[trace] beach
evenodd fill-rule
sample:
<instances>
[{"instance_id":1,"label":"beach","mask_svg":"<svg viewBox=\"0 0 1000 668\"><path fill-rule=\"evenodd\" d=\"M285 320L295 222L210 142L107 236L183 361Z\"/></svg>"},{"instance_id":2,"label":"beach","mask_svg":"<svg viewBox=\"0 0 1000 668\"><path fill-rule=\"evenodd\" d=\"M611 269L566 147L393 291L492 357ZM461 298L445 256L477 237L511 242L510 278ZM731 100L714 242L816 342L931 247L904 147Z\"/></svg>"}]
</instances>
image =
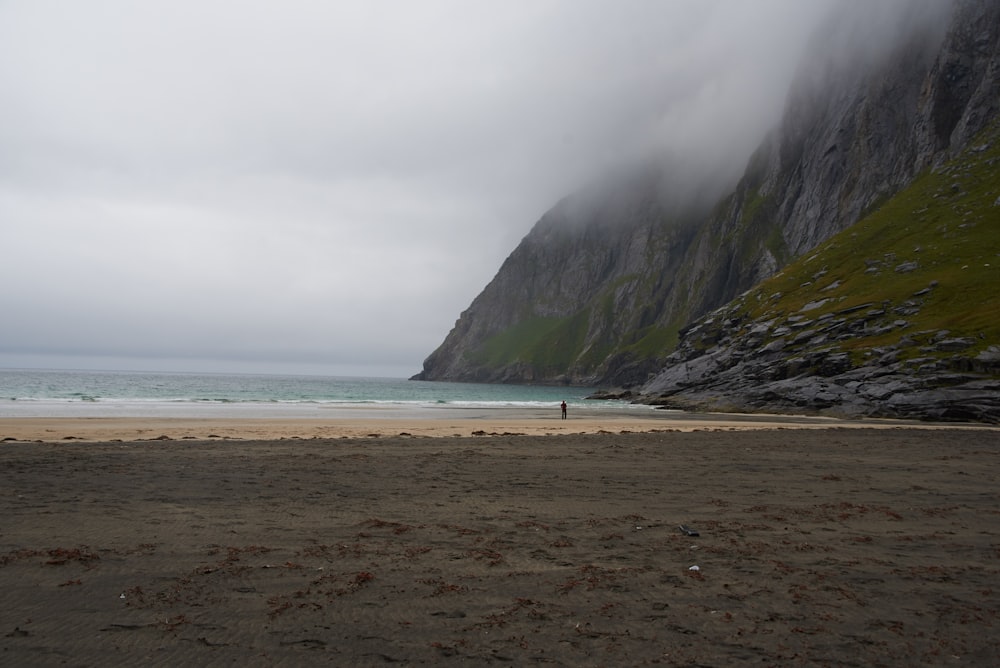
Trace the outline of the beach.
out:
<instances>
[{"instance_id":1,"label":"beach","mask_svg":"<svg viewBox=\"0 0 1000 668\"><path fill-rule=\"evenodd\" d=\"M374 419L246 424L239 420L0 420L0 564L2 661L7 665L384 665L388 664L703 665L994 665L1000 653L1000 432L995 429L734 417L695 421L574 416L564 421L545 416L447 417L433 421Z\"/></svg>"},{"instance_id":2,"label":"beach","mask_svg":"<svg viewBox=\"0 0 1000 668\"><path fill-rule=\"evenodd\" d=\"M170 440L262 440L344 438L495 436L500 435L543 436L624 432L769 429L796 428L800 429L918 427L922 429L977 428L973 425L935 424L894 420L843 420L812 416L734 414L703 414L655 410L648 407L626 407L612 406L572 410L569 419L561 420L558 406L551 408L521 407L432 408L399 406L348 408L320 411L294 406L179 406L173 413L158 405L155 411L141 411L133 415L109 415L103 407L81 406L56 416L0 416L0 441L84 442Z\"/></svg>"}]
</instances>

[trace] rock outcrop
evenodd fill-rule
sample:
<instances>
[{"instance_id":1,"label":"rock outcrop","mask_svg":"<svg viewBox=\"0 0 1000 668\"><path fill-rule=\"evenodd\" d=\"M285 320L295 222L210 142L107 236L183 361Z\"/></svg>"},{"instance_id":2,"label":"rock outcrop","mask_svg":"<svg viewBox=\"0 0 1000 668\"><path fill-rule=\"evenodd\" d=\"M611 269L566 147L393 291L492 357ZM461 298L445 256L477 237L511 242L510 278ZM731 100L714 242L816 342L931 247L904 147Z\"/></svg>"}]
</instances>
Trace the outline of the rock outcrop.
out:
<instances>
[{"instance_id":1,"label":"rock outcrop","mask_svg":"<svg viewBox=\"0 0 1000 668\"><path fill-rule=\"evenodd\" d=\"M670 408L714 412L761 412L781 414L818 414L839 417L872 417L950 421L1000 422L1000 346L992 345L971 354L964 353L980 343L975 338L951 336L947 330L906 332L908 323L903 319L886 324L873 324L873 316L878 320L886 312L872 304L873 308L806 329L793 317L780 323L752 323L749 336L737 337L725 332L733 324L723 311L698 324L671 358L666 369L643 389L644 397L635 401ZM827 342L830 330L840 331L839 337L852 337L873 327L900 331L897 343L871 348L859 361L838 345L812 345ZM701 351L695 343L704 337L719 341L709 351ZM787 335L762 342L765 335L787 331ZM917 356L901 355L907 348L917 351ZM817 324L807 319L805 327Z\"/></svg>"},{"instance_id":2,"label":"rock outcrop","mask_svg":"<svg viewBox=\"0 0 1000 668\"><path fill-rule=\"evenodd\" d=\"M783 120L756 151L738 183L719 194L723 184L709 184L699 196L671 186L671 165L640 169L626 178L570 196L544 215L460 318L441 346L428 357L418 378L429 380L556 383L640 388L666 365L673 370L681 334L695 320L712 312L879 208L922 173L953 158L998 115L1000 2L964 0L954 4L929 3L950 12L905 26L898 39L877 49L843 50L850 26L828 29L828 50L817 42L817 62L806 63L789 97Z\"/></svg>"}]
</instances>

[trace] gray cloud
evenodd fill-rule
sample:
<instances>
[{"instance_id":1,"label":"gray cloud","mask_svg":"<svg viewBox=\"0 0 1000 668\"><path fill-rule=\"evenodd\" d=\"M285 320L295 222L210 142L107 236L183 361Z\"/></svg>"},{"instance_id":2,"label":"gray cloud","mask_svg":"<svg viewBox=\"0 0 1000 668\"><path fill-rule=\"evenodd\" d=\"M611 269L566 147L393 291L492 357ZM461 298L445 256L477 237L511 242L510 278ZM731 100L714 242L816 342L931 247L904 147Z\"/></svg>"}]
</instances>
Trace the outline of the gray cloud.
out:
<instances>
[{"instance_id":1,"label":"gray cloud","mask_svg":"<svg viewBox=\"0 0 1000 668\"><path fill-rule=\"evenodd\" d=\"M107 366L202 370L413 373L532 225L560 197L615 166L664 150L738 171L763 132L779 118L790 80L817 24L834 0L603 2L291 2L10 0L0 5L0 279L3 283L0 366Z\"/></svg>"}]
</instances>

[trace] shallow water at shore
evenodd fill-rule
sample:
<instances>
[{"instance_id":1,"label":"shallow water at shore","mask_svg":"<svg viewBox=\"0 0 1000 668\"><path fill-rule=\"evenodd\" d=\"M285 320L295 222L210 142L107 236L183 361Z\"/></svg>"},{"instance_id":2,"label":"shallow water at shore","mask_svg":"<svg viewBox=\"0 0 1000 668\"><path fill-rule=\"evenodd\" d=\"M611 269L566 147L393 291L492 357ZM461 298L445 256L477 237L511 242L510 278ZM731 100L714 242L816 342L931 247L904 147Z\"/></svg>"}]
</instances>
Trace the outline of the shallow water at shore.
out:
<instances>
[{"instance_id":1,"label":"shallow water at shore","mask_svg":"<svg viewBox=\"0 0 1000 668\"><path fill-rule=\"evenodd\" d=\"M457 410L502 408L533 409L558 406L564 399L573 410L584 407L601 410L629 408L626 402L589 401L584 398L593 391L588 388L410 381L405 379L310 376L119 372L113 371L0 370L0 417L188 417L283 418L354 417L376 414L384 416L440 416L439 409ZM630 407L638 411L647 407Z\"/></svg>"}]
</instances>

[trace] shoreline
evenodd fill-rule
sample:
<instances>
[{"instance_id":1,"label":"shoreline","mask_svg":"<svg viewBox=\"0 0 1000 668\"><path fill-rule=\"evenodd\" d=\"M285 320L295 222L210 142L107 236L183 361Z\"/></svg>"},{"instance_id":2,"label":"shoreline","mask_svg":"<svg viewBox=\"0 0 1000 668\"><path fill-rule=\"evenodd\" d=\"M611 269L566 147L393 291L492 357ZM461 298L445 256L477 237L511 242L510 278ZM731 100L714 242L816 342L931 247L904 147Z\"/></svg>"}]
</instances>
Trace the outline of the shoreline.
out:
<instances>
[{"instance_id":1,"label":"shoreline","mask_svg":"<svg viewBox=\"0 0 1000 668\"><path fill-rule=\"evenodd\" d=\"M410 410L372 409L339 412L339 416L253 417L148 416L0 417L0 442L97 442L166 440L267 440L339 438L507 436L548 436L605 433L643 433L665 431L687 432L704 430L729 431L796 429L837 429L1000 430L999 426L964 423L938 423L877 419L849 420L822 417L748 414L702 414L654 411L639 413L627 410L579 410L564 421L551 409L472 408L451 408L417 412Z\"/></svg>"}]
</instances>

